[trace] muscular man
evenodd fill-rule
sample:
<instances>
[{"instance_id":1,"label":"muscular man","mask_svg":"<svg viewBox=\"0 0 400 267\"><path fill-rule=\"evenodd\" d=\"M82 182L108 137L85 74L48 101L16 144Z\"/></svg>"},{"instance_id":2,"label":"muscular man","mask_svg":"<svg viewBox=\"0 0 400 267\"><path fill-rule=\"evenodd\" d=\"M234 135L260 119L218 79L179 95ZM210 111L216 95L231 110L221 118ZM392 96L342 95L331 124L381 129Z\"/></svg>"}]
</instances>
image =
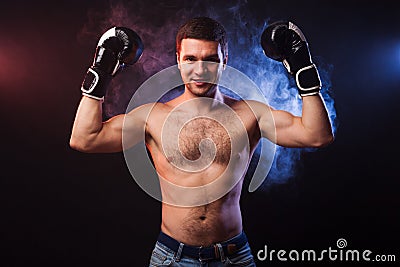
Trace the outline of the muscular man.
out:
<instances>
[{"instance_id":1,"label":"muscular man","mask_svg":"<svg viewBox=\"0 0 400 267\"><path fill-rule=\"evenodd\" d=\"M102 101L109 81L120 65L135 62L143 49L140 38L128 28L114 28L103 35L100 40L93 65L89 70L82 85L83 96L78 109L72 131L70 142L72 148L85 152L118 152L143 140L152 157L160 182L163 197L161 231L151 258L150 266L203 266L206 261L209 266L256 266L243 230L239 201L244 174L256 146L261 138L267 138L279 145L289 147L322 147L332 142L333 136L324 102L319 93L321 85L316 67L312 62L304 36L296 26L289 22L278 22L270 25L263 33L261 43L266 55L276 60L282 61L290 73L294 75L303 103L301 118L282 110L274 110L262 102L233 99L223 94L217 84L228 60L226 34L222 25L213 19L200 17L190 20L180 27L176 37L177 61L185 88L182 94L167 102L142 105L126 114L118 115L106 121L102 122ZM186 194L185 188L201 188L194 193ZM127 134L127 141L122 139L123 132ZM215 182L215 186L203 187Z\"/></svg>"}]
</instances>

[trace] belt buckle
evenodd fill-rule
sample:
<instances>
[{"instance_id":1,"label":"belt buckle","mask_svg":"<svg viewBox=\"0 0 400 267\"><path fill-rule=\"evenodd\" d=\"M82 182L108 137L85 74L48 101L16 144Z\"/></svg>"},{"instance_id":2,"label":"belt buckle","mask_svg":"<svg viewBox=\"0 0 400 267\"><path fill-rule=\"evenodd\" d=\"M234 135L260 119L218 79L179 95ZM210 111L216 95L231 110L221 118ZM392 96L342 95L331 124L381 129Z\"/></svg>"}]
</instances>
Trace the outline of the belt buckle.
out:
<instances>
[{"instance_id":1,"label":"belt buckle","mask_svg":"<svg viewBox=\"0 0 400 267\"><path fill-rule=\"evenodd\" d=\"M206 258L202 257L202 249L205 247L201 246L200 245L198 252L198 258L201 263L214 259L215 258L209 258L211 257Z\"/></svg>"}]
</instances>

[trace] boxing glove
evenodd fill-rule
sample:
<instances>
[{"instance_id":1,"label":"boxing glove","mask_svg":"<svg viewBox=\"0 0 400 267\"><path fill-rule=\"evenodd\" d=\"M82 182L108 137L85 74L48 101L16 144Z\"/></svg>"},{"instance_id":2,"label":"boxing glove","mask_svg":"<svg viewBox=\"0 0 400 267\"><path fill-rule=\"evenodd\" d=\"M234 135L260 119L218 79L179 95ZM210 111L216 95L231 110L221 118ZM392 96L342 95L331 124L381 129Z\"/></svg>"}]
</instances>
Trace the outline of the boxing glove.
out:
<instances>
[{"instance_id":1,"label":"boxing glove","mask_svg":"<svg viewBox=\"0 0 400 267\"><path fill-rule=\"evenodd\" d=\"M294 76L298 89L299 95L304 96L318 94L321 88L321 83L317 68L313 63L310 54L308 44L301 30L294 24L288 21L280 21L270 24L263 32L261 38L261 45L266 56L275 60L282 62L289 73Z\"/></svg>"},{"instance_id":2,"label":"boxing glove","mask_svg":"<svg viewBox=\"0 0 400 267\"><path fill-rule=\"evenodd\" d=\"M139 59L142 54L144 47L141 39L137 33L130 29L125 27L113 27L104 33L99 40L94 57L94 60L91 67L88 69L81 87L82 94L89 97L99 100L103 100L108 86L112 78L122 66L127 65L132 65Z\"/></svg>"}]
</instances>

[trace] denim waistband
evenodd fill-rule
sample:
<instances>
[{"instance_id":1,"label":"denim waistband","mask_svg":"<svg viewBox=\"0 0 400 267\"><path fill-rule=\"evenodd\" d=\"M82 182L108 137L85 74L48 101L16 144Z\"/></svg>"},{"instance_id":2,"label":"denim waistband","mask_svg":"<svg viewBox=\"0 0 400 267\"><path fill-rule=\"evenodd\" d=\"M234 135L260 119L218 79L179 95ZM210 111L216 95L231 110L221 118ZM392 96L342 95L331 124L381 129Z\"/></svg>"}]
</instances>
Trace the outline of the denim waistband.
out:
<instances>
[{"instance_id":1,"label":"denim waistband","mask_svg":"<svg viewBox=\"0 0 400 267\"><path fill-rule=\"evenodd\" d=\"M198 259L202 261L218 259L222 257L220 249L222 249L225 256L234 254L241 248L246 245L248 241L246 236L243 230L240 234L226 241L216 243L210 246L205 247L203 246L193 246L187 245L176 240L170 236L162 232L160 232L159 236L157 241L172 250L176 253L186 256Z\"/></svg>"}]
</instances>

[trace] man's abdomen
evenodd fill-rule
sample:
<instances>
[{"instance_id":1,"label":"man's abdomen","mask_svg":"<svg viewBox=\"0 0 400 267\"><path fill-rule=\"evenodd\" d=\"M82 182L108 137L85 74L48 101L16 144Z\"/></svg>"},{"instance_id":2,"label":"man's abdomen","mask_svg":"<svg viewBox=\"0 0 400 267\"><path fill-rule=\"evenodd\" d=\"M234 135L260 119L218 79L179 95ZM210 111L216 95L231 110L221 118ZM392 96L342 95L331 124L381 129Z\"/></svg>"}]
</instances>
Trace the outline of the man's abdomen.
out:
<instances>
[{"instance_id":1,"label":"man's abdomen","mask_svg":"<svg viewBox=\"0 0 400 267\"><path fill-rule=\"evenodd\" d=\"M170 205L163 203L162 210L162 223L161 230L177 240L188 245L199 246L207 246L217 242L225 241L238 234L242 231L242 222L240 210L239 201L241 186L240 182L233 190L221 198L209 204L196 207L179 207Z\"/></svg>"}]
</instances>

